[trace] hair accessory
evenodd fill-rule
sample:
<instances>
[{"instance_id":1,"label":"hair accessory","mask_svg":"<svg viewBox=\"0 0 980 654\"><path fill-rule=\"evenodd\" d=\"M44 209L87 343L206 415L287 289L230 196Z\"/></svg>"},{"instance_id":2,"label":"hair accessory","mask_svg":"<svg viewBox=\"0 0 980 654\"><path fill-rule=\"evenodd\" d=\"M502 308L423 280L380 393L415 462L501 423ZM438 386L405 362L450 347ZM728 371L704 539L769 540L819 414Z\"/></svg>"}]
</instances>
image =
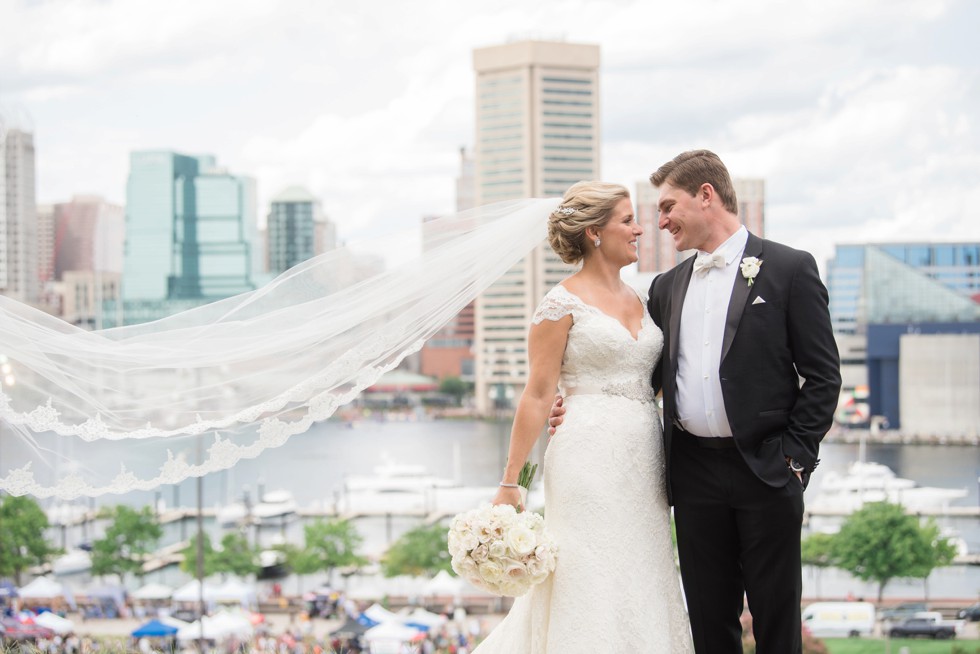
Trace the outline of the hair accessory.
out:
<instances>
[{"instance_id":1,"label":"hair accessory","mask_svg":"<svg viewBox=\"0 0 980 654\"><path fill-rule=\"evenodd\" d=\"M555 212L562 215L567 217L575 213L576 209L566 206L559 205Z\"/></svg>"},{"instance_id":2,"label":"hair accessory","mask_svg":"<svg viewBox=\"0 0 980 654\"><path fill-rule=\"evenodd\" d=\"M595 247L599 247L601 243L601 239L598 237L597 236L594 242Z\"/></svg>"}]
</instances>

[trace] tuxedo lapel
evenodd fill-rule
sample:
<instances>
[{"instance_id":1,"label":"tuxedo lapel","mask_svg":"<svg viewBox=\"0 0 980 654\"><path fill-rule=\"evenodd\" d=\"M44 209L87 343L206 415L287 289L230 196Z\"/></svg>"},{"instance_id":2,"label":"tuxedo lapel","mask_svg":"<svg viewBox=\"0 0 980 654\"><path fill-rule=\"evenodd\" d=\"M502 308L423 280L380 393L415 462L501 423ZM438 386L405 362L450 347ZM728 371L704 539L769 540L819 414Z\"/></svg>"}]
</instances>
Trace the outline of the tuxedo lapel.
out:
<instances>
[{"instance_id":1,"label":"tuxedo lapel","mask_svg":"<svg viewBox=\"0 0 980 654\"><path fill-rule=\"evenodd\" d=\"M740 270L736 274L727 314L720 361L724 362L732 343L745 308L751 289L748 281L742 275ZM762 259L762 240L750 233L743 254L743 258L753 256ZM759 271L763 274L764 267Z\"/></svg>"},{"instance_id":2,"label":"tuxedo lapel","mask_svg":"<svg viewBox=\"0 0 980 654\"><path fill-rule=\"evenodd\" d=\"M680 325L683 306L693 269L693 264L695 257L691 257L679 265L673 281L669 322L670 345L669 350L669 368L667 372L672 380L677 368L677 358L680 335Z\"/></svg>"}]
</instances>

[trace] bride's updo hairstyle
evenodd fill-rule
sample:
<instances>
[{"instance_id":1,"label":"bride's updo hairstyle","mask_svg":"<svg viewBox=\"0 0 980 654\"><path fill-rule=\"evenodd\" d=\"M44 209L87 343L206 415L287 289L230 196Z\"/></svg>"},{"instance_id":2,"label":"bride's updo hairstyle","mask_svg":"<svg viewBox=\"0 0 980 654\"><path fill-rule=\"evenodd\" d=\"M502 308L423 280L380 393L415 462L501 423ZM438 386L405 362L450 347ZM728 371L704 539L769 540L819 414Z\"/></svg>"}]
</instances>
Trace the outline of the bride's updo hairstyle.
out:
<instances>
[{"instance_id":1,"label":"bride's updo hairstyle","mask_svg":"<svg viewBox=\"0 0 980 654\"><path fill-rule=\"evenodd\" d=\"M630 197L628 190L621 185L597 181L581 181L570 187L565 193L561 204L549 215L548 234L549 242L552 248L565 263L572 264L580 262L585 257L585 248L590 244L585 231L590 227L601 229L609 220L611 212L620 201Z\"/></svg>"}]
</instances>

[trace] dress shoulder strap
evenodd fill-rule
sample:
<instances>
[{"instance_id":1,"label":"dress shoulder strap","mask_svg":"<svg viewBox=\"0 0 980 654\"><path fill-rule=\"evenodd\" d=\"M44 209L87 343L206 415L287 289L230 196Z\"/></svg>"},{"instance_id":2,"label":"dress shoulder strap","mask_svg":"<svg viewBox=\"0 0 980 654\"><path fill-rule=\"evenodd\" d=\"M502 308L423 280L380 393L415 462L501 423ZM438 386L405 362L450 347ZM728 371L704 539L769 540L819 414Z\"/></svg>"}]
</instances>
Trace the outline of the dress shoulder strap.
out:
<instances>
[{"instance_id":1,"label":"dress shoulder strap","mask_svg":"<svg viewBox=\"0 0 980 654\"><path fill-rule=\"evenodd\" d=\"M536 309L532 319L532 324L539 324L544 320L557 321L568 315L573 315L575 309L580 309L582 305L581 301L574 295L569 292L560 285L555 285L544 297Z\"/></svg>"}]
</instances>

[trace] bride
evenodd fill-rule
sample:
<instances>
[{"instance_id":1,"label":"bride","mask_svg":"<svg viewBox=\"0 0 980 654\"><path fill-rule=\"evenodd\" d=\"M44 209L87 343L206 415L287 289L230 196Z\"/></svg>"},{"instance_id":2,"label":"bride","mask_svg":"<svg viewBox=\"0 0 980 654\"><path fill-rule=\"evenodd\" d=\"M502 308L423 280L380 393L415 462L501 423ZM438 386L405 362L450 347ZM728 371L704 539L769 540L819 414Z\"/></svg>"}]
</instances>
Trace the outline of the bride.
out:
<instances>
[{"instance_id":1,"label":"bride","mask_svg":"<svg viewBox=\"0 0 980 654\"><path fill-rule=\"evenodd\" d=\"M674 560L659 422L649 378L662 348L663 336L646 311L646 302L619 277L621 268L637 261L637 239L643 231L634 218L628 191L622 186L599 182L578 182L567 191L560 206L549 217L548 233L551 246L566 263L582 262L581 269L548 292L535 313L529 333L529 379L516 411L507 463L494 504L521 504L516 479L550 411L556 386L564 397L565 419L550 441L544 460L547 527L559 545L558 565L553 575L515 602L510 612L474 652L480 654L609 652L672 653L694 651Z\"/></svg>"},{"instance_id":2,"label":"bride","mask_svg":"<svg viewBox=\"0 0 980 654\"><path fill-rule=\"evenodd\" d=\"M391 270L345 286L340 273L357 262L351 250L341 249L296 266L262 288L146 324L88 332L0 295L0 366L9 380L0 388L0 492L66 499L147 490L231 467L244 458L251 458L324 420L424 343L447 321L548 236L553 246L566 262L583 261L582 269L546 294L533 320L529 339L531 376L515 420L509 459L496 503L519 503L514 481L550 410L554 388L560 387L567 413L544 458L548 527L561 548L555 574L516 602L511 612L479 649L485 654L607 652L692 652L689 625L681 599L672 550L659 421L649 380L664 341L637 294L619 279L620 269L636 260L637 226L625 187L585 181L570 188L557 211L554 199L511 201L485 206L429 224L437 238L422 260L409 260Z\"/></svg>"}]
</instances>

